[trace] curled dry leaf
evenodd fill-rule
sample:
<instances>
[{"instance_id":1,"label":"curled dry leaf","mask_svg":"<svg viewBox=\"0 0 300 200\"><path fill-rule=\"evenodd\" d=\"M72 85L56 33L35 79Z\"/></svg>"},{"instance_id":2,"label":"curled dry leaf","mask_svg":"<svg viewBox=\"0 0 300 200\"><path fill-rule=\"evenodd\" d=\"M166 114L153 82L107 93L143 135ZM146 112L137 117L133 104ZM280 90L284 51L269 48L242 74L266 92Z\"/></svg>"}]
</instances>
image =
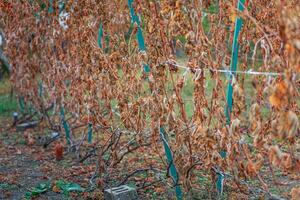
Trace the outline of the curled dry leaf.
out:
<instances>
[{"instance_id":1,"label":"curled dry leaf","mask_svg":"<svg viewBox=\"0 0 300 200\"><path fill-rule=\"evenodd\" d=\"M296 135L297 135L299 127L299 121L298 117L294 112L290 111L282 113L278 119L273 121L272 124L274 130L275 127L276 135L277 135L282 139L287 139L291 141L294 141Z\"/></svg>"},{"instance_id":2,"label":"curled dry leaf","mask_svg":"<svg viewBox=\"0 0 300 200\"><path fill-rule=\"evenodd\" d=\"M300 198L300 187L299 186L297 187L292 188L292 189L290 193L290 194L292 198L292 200L299 200Z\"/></svg>"},{"instance_id":3,"label":"curled dry leaf","mask_svg":"<svg viewBox=\"0 0 300 200\"><path fill-rule=\"evenodd\" d=\"M246 174L251 177L252 177L256 176L259 172L259 171L263 165L264 163L264 159L262 155L260 153L258 156L257 154L256 162L252 161L254 160L249 160L246 165Z\"/></svg>"},{"instance_id":4,"label":"curled dry leaf","mask_svg":"<svg viewBox=\"0 0 300 200\"><path fill-rule=\"evenodd\" d=\"M276 107L280 107L285 104L287 104L288 100L288 95L287 97L288 90L288 86L286 82L284 81L280 81L280 82L276 84L272 95L269 98L270 104Z\"/></svg>"},{"instance_id":5,"label":"curled dry leaf","mask_svg":"<svg viewBox=\"0 0 300 200\"><path fill-rule=\"evenodd\" d=\"M269 159L270 163L274 166L279 166L281 162L282 153L278 146L271 146L269 152Z\"/></svg>"}]
</instances>

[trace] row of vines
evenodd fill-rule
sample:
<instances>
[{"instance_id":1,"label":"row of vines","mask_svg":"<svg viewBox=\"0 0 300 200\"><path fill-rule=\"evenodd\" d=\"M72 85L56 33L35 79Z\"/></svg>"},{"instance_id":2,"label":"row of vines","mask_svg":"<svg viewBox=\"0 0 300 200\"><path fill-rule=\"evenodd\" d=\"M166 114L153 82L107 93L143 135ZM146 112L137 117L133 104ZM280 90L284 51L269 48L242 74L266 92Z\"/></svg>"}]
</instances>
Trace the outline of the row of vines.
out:
<instances>
[{"instance_id":1,"label":"row of vines","mask_svg":"<svg viewBox=\"0 0 300 200\"><path fill-rule=\"evenodd\" d=\"M141 171L147 172L147 176L141 180L136 179L138 185L145 189L145 181L152 187L162 188L159 192L176 190L177 199L186 198L207 187L199 183L199 177L205 177L217 185L217 190L221 195L224 184L244 195L253 195L256 191L248 185L247 180L258 179L260 191L268 194L270 185L277 183L274 172L279 170L294 178L300 171L299 138L300 34L300 6L298 0L241 0L243 11L237 9L238 1L153 0L103 0L67 1L1 0L0 24L5 32L6 41L5 52L11 63L11 80L14 90L25 107L31 107L40 117L40 125L64 133L68 147L81 154L80 146L88 141L97 154L97 187L106 188L125 182ZM238 40L238 73L227 73L232 62L231 55L237 19L244 21ZM224 115L227 108L226 91L228 83L233 89L233 105L229 116ZM262 174L269 172L272 176L267 181ZM294 188L292 194L295 199L299 189ZM184 56L180 57L178 52L183 52ZM190 90L190 95L186 95L186 90ZM216 190L214 186L208 190Z\"/></svg>"}]
</instances>

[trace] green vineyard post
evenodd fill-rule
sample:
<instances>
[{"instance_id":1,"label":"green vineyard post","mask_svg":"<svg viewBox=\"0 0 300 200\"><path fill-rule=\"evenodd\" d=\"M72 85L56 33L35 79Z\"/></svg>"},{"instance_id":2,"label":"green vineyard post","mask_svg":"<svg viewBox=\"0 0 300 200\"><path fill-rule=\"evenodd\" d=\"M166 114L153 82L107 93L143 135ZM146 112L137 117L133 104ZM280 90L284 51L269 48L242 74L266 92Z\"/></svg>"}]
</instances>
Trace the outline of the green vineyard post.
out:
<instances>
[{"instance_id":1,"label":"green vineyard post","mask_svg":"<svg viewBox=\"0 0 300 200\"><path fill-rule=\"evenodd\" d=\"M20 101L18 101L19 103L20 110L23 115L26 111L25 110L25 104L24 97L21 96L21 98L20 96L18 100Z\"/></svg>"},{"instance_id":2,"label":"green vineyard post","mask_svg":"<svg viewBox=\"0 0 300 200\"><path fill-rule=\"evenodd\" d=\"M233 40L231 57L230 70L230 79L228 84L227 95L227 104L225 109L226 121L227 125L231 124L230 123L230 115L232 110L232 106L233 98L232 100L233 88L232 83L233 77L236 73L238 61L238 52L239 48L238 39L240 31L241 30L243 21L242 20L240 17L236 17L235 25L234 36ZM244 10L244 6L245 0L238 0L237 10L242 11Z\"/></svg>"},{"instance_id":3,"label":"green vineyard post","mask_svg":"<svg viewBox=\"0 0 300 200\"><path fill-rule=\"evenodd\" d=\"M58 2L59 14L64 11L65 7L65 3L64 0L59 0Z\"/></svg>"},{"instance_id":4,"label":"green vineyard post","mask_svg":"<svg viewBox=\"0 0 300 200\"><path fill-rule=\"evenodd\" d=\"M169 166L170 174L175 184L175 190L176 196L178 200L182 200L183 198L182 191L180 185L178 184L179 180L179 178L178 173L174 164L173 159L172 152L168 143L166 139L165 138L166 132L164 128L160 126L160 135L163 142L165 153ZM134 9L132 5L134 1L135 0L128 0L128 5L130 12L132 23L136 23L138 27L137 36L138 45L141 52L146 52L146 48L142 30L140 21L138 16L135 14ZM144 71L146 74L150 72L150 67L148 64L144 63L143 65L144 69Z\"/></svg>"},{"instance_id":5,"label":"green vineyard post","mask_svg":"<svg viewBox=\"0 0 300 200\"><path fill-rule=\"evenodd\" d=\"M175 166L173 160L172 152L168 143L168 142L165 137L166 133L165 129L162 126L160 129L160 135L163 142L165 153L169 167L169 170L174 183L175 183L175 192L178 200L179 199L183 199L183 197L180 185L179 184L179 177Z\"/></svg>"},{"instance_id":6,"label":"green vineyard post","mask_svg":"<svg viewBox=\"0 0 300 200\"><path fill-rule=\"evenodd\" d=\"M38 82L38 94L41 99L43 95L43 84L41 80L39 81Z\"/></svg>"},{"instance_id":7,"label":"green vineyard post","mask_svg":"<svg viewBox=\"0 0 300 200\"><path fill-rule=\"evenodd\" d=\"M238 53L239 47L238 40L239 36L242 26L243 22L241 18L237 16L235 20L235 27L233 40L231 56L230 71L230 77L227 90L227 103L225 108L226 124L230 125L231 118L231 114L233 101L233 87L232 82L234 77L236 73L238 62ZM219 194L223 195L222 194L223 190L223 185L225 177L223 173L218 173L218 176L216 184ZM237 10L239 11L243 11L244 9L245 0L238 0L237 6ZM220 152L221 157L224 158L226 157L226 150L225 152L224 150Z\"/></svg>"},{"instance_id":8,"label":"green vineyard post","mask_svg":"<svg viewBox=\"0 0 300 200\"><path fill-rule=\"evenodd\" d=\"M92 138L93 130L92 123L89 123L88 126L88 134L87 135L88 139L88 143L91 144L92 142Z\"/></svg>"},{"instance_id":9,"label":"green vineyard post","mask_svg":"<svg viewBox=\"0 0 300 200\"><path fill-rule=\"evenodd\" d=\"M62 106L60 111L61 119L62 124L65 131L66 136L67 144L70 144L71 139L70 138L70 133L71 131L68 123L65 118L65 112L63 106Z\"/></svg>"},{"instance_id":10,"label":"green vineyard post","mask_svg":"<svg viewBox=\"0 0 300 200\"><path fill-rule=\"evenodd\" d=\"M134 1L135 0L128 0L128 4L130 11L130 13L133 25L135 22L138 26L137 37L138 44L140 51L146 52L146 48L145 43L141 26L140 22L139 17L135 14L134 9L132 5ZM148 64L144 64L144 71L145 73L149 73L150 72L150 68Z\"/></svg>"},{"instance_id":11,"label":"green vineyard post","mask_svg":"<svg viewBox=\"0 0 300 200\"><path fill-rule=\"evenodd\" d=\"M54 12L53 7L53 0L49 0L49 4L48 13L51 14Z\"/></svg>"},{"instance_id":12,"label":"green vineyard post","mask_svg":"<svg viewBox=\"0 0 300 200\"><path fill-rule=\"evenodd\" d=\"M103 32L103 27L102 22L101 20L100 25L98 32L98 45L102 50L103 46L102 44Z\"/></svg>"}]
</instances>

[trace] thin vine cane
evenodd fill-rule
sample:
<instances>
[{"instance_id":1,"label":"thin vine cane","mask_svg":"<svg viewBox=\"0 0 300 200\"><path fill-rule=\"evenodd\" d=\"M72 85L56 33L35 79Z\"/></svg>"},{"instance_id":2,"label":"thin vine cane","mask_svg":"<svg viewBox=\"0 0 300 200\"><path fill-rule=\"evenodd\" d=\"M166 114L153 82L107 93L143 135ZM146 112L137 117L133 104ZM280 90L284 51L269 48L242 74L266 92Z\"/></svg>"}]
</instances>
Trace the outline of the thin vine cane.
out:
<instances>
[{"instance_id":1,"label":"thin vine cane","mask_svg":"<svg viewBox=\"0 0 300 200\"><path fill-rule=\"evenodd\" d=\"M163 127L159 127L160 134L161 138L162 139L166 157L168 162L168 167L170 171L170 174L175 184L175 190L176 196L178 200L182 200L183 196L181 188L179 184L178 185L179 179L179 175L173 161L174 160L173 158L171 149L165 137L166 133L165 129ZM138 25L137 38L138 44L140 51L146 51L146 48L144 39L140 23L139 17L135 14L134 9L132 3L133 5L134 0L128 0L128 5L130 12L132 23L136 23ZM144 64L144 70L145 74L150 72L150 68L148 64Z\"/></svg>"},{"instance_id":2,"label":"thin vine cane","mask_svg":"<svg viewBox=\"0 0 300 200\"><path fill-rule=\"evenodd\" d=\"M98 31L98 42L97 40L98 46L99 48L103 49L103 25L101 20L100 23ZM90 145L92 143L93 133L93 125L90 121L88 124L87 136L87 140Z\"/></svg>"}]
</instances>

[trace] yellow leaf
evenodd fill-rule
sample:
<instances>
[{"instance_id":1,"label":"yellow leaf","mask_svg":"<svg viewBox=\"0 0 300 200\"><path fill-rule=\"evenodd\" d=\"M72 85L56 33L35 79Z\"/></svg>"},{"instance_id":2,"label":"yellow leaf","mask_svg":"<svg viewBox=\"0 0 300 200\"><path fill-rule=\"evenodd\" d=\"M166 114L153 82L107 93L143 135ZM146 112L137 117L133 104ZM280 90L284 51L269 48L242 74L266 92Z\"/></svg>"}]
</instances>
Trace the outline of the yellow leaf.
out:
<instances>
[{"instance_id":1,"label":"yellow leaf","mask_svg":"<svg viewBox=\"0 0 300 200\"><path fill-rule=\"evenodd\" d=\"M235 22L236 20L236 9L232 7L230 10L231 10L230 19L230 21Z\"/></svg>"},{"instance_id":2,"label":"yellow leaf","mask_svg":"<svg viewBox=\"0 0 300 200\"><path fill-rule=\"evenodd\" d=\"M60 189L55 185L54 187L53 185L52 191L56 193L60 193Z\"/></svg>"},{"instance_id":3,"label":"yellow leaf","mask_svg":"<svg viewBox=\"0 0 300 200\"><path fill-rule=\"evenodd\" d=\"M276 107L279 107L282 103L281 99L277 97L277 96L273 94L273 96L272 94L269 98L269 100L271 104L272 105Z\"/></svg>"}]
</instances>

